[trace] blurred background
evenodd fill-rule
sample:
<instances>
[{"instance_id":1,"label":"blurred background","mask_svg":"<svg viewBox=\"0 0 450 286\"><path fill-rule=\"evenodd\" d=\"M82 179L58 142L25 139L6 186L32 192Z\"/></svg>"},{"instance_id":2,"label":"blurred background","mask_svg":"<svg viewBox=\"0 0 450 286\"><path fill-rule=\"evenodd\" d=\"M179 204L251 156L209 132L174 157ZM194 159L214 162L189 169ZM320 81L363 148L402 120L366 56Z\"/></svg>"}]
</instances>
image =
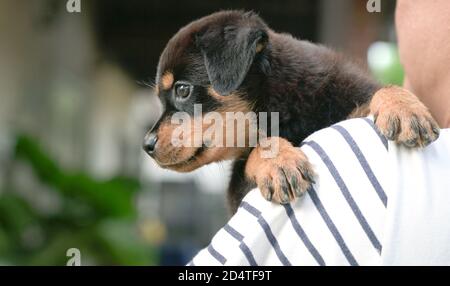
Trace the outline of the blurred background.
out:
<instances>
[{"instance_id":1,"label":"blurred background","mask_svg":"<svg viewBox=\"0 0 450 286\"><path fill-rule=\"evenodd\" d=\"M81 0L81 13L68 13L65 0L0 0L0 265L65 265L68 259L65 252L72 247L81 250L81 265L177 265L186 263L200 249L206 246L213 235L226 221L225 193L229 175L229 163L210 165L190 174L179 174L159 169L141 149L142 137L159 115L158 102L147 85L154 79L159 55L169 38L181 27L195 19L221 9L244 9L257 11L274 30L288 32L299 38L322 43L349 55L370 69L381 82L401 84L403 75L396 50L393 16L396 1L380 0L381 12L369 13L366 8L367 0L293 0L277 1L221 0L214 1L198 0L179 1L171 0Z\"/></svg>"}]
</instances>

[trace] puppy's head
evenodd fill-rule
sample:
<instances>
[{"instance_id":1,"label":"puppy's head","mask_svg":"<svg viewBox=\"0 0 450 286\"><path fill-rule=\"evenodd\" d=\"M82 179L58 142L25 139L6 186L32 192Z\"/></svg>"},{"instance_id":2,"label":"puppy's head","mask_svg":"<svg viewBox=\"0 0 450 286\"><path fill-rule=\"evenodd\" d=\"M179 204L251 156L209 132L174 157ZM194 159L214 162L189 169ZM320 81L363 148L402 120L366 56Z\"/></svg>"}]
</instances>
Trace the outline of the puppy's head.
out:
<instances>
[{"instance_id":1,"label":"puppy's head","mask_svg":"<svg viewBox=\"0 0 450 286\"><path fill-rule=\"evenodd\" d=\"M245 152L246 148L229 148L224 142L229 135L225 129L227 120L204 121L205 117L212 112L224 115L228 112L246 112L255 111L256 98L252 97L250 90L255 90L251 85L267 67L266 51L268 43L268 29L264 22L254 13L237 11L223 11L205 17L191 23L183 28L172 37L161 55L157 71L155 90L163 106L163 113L157 123L147 134L144 141L144 148L162 167L184 172L193 170L208 163L234 158ZM222 128L222 136L213 136L216 144L206 144L202 135L213 123L216 128ZM174 144L174 140L180 133L180 128L184 128L183 139L184 144ZM179 116L190 119L190 123L180 126ZM201 106L201 112L196 112L196 107Z\"/></svg>"}]
</instances>

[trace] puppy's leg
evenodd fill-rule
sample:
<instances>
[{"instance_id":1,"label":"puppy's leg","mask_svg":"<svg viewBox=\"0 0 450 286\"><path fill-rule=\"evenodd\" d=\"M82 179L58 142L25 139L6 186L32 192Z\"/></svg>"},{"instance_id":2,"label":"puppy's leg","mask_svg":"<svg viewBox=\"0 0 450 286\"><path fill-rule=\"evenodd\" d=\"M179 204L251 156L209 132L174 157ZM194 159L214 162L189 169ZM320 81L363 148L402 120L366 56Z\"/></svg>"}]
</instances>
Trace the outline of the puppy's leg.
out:
<instances>
[{"instance_id":1,"label":"puppy's leg","mask_svg":"<svg viewBox=\"0 0 450 286\"><path fill-rule=\"evenodd\" d=\"M302 196L313 182L314 174L313 169L304 153L300 149L295 147L285 139L278 137L272 137L265 139L271 141L271 144L278 144L276 149L279 151L273 156L268 156L264 154L268 149L260 145L253 149L248 158L245 169L246 176L257 184L263 195L268 200L283 204L289 203L296 197Z\"/></svg>"},{"instance_id":2,"label":"puppy's leg","mask_svg":"<svg viewBox=\"0 0 450 286\"><path fill-rule=\"evenodd\" d=\"M413 94L405 89L394 86L390 86L381 89L375 93L369 105L370 113L374 115L374 120L381 133L389 139L395 141L408 147L424 147L437 139L439 135L439 127L424 104Z\"/></svg>"},{"instance_id":3,"label":"puppy's leg","mask_svg":"<svg viewBox=\"0 0 450 286\"><path fill-rule=\"evenodd\" d=\"M230 182L229 184L227 197L229 213L234 214L237 210L243 199L248 192L256 187L256 183L252 180L248 179L245 174L246 160L248 158L241 158L234 161L232 171Z\"/></svg>"}]
</instances>

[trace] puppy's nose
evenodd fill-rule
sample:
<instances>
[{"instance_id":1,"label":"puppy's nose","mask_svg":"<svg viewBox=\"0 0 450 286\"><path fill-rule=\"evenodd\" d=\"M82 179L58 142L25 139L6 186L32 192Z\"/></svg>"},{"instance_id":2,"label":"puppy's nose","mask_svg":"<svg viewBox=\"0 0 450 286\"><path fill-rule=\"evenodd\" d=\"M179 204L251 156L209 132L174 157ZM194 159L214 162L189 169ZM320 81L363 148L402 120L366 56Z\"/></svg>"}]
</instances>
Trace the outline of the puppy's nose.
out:
<instances>
[{"instance_id":1,"label":"puppy's nose","mask_svg":"<svg viewBox=\"0 0 450 286\"><path fill-rule=\"evenodd\" d=\"M154 152L156 144L158 140L157 134L153 132L149 133L145 136L143 146L144 151L150 155L152 155Z\"/></svg>"}]
</instances>

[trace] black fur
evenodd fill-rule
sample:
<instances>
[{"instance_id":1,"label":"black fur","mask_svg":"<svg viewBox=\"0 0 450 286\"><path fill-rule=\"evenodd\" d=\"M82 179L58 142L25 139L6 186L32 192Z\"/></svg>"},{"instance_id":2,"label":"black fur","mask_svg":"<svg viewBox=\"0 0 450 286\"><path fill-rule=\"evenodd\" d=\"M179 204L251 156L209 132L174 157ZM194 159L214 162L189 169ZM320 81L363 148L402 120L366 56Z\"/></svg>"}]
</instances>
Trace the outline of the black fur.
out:
<instances>
[{"instance_id":1,"label":"black fur","mask_svg":"<svg viewBox=\"0 0 450 286\"><path fill-rule=\"evenodd\" d=\"M261 22L257 23L249 22L246 26L243 22L231 23L216 23L205 28L207 29L196 35L196 43L204 58L205 67L210 81L214 89L222 95L227 95L231 92L237 90L241 85L254 61L258 44L264 45L268 38L265 25ZM252 17L251 13L246 15L243 17Z\"/></svg>"},{"instance_id":2,"label":"black fur","mask_svg":"<svg viewBox=\"0 0 450 286\"><path fill-rule=\"evenodd\" d=\"M238 90L245 100L253 103L254 111L279 112L280 118L280 136L298 146L300 142L313 132L345 119L357 107L368 103L373 95L381 86L368 76L364 70L327 48L294 38L287 34L276 33L268 28L261 18L253 13L237 11L226 11L216 13L196 21L181 29L169 42L161 56L158 68L157 82L165 71L169 70L174 73L175 81L186 81L194 84L194 91L189 101L178 105L173 99L173 90L160 91L160 96L173 109L191 112L194 103L203 103L204 112L215 110L221 104L207 93L207 89L211 86L220 94L224 96ZM235 162L229 193L230 202L234 210L248 190L256 186L244 178L245 156ZM257 52L257 47L263 48Z\"/></svg>"}]
</instances>

